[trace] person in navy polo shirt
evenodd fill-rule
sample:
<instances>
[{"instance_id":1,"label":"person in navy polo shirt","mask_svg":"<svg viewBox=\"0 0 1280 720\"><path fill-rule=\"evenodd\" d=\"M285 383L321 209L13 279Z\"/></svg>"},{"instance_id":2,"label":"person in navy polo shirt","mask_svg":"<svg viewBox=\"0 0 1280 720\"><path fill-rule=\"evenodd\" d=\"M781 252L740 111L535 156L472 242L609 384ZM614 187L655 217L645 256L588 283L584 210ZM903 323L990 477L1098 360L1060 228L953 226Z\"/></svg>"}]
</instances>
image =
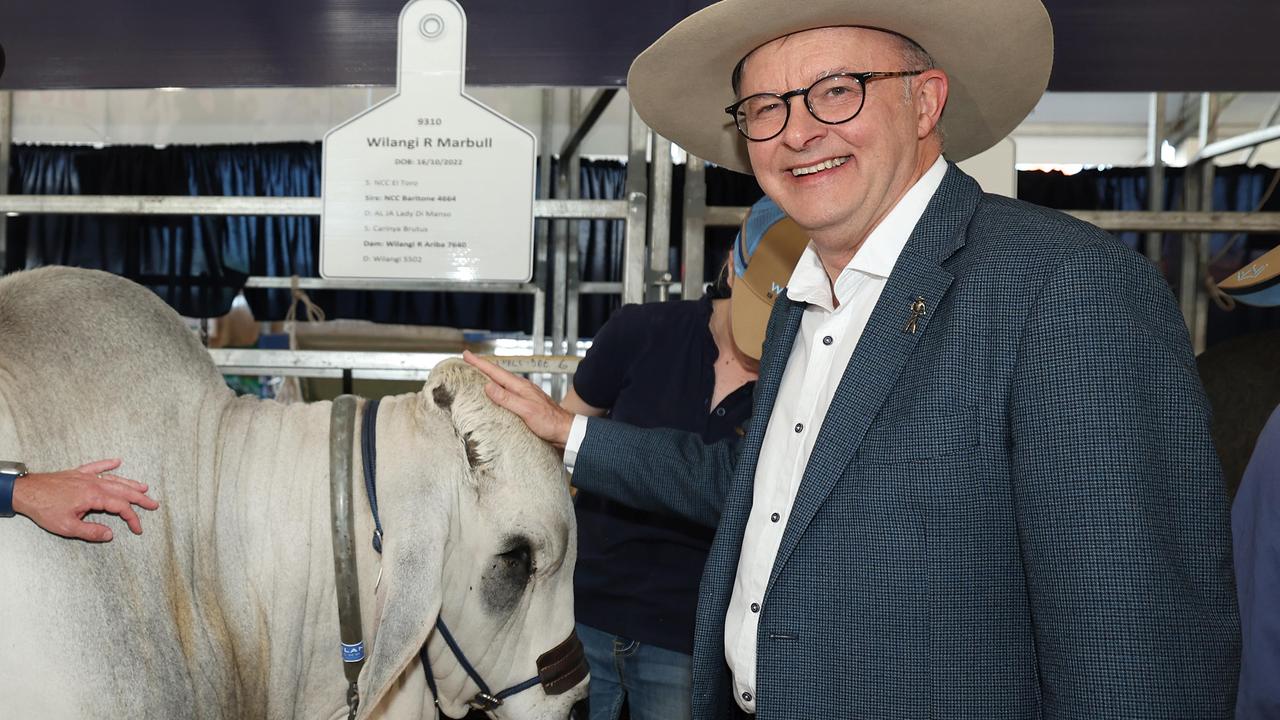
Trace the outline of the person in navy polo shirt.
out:
<instances>
[{"instance_id":1,"label":"person in navy polo shirt","mask_svg":"<svg viewBox=\"0 0 1280 720\"><path fill-rule=\"evenodd\" d=\"M624 306L602 327L574 376L572 388L561 405L578 414L609 417L644 428L661 427L694 432L706 443L739 437L750 414L759 355L774 284L784 285L808 239L767 197L754 205L736 240L720 280L699 300ZM691 716L691 658L698 587L714 529L672 517L638 510L583 490L575 494L580 548L575 575L575 605L579 635L586 648L592 677L589 700L591 720L616 720L625 702L632 720L680 720Z\"/></svg>"},{"instance_id":2,"label":"person in navy polo shirt","mask_svg":"<svg viewBox=\"0 0 1280 720\"><path fill-rule=\"evenodd\" d=\"M1280 407L1276 407L1261 431L1232 505L1233 557L1236 575L1242 634L1242 656L1236 708L1236 720L1280 720ZM1248 263L1220 283L1219 287L1237 301L1254 306L1280 308L1280 246ZM1245 373L1238 382L1257 385L1258 378L1251 378Z\"/></svg>"}]
</instances>

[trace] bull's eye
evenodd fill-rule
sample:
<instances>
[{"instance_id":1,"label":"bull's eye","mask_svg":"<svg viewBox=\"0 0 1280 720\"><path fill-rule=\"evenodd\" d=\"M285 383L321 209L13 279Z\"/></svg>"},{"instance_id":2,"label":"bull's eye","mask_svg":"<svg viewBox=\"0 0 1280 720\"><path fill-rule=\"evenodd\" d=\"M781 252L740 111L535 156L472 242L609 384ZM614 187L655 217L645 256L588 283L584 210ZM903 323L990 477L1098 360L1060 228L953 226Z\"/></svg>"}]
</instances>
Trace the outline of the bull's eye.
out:
<instances>
[{"instance_id":1,"label":"bull's eye","mask_svg":"<svg viewBox=\"0 0 1280 720\"><path fill-rule=\"evenodd\" d=\"M499 556L513 575L519 575L527 578L533 571L532 551L528 543L521 543L501 554Z\"/></svg>"},{"instance_id":2,"label":"bull's eye","mask_svg":"<svg viewBox=\"0 0 1280 720\"><path fill-rule=\"evenodd\" d=\"M492 564L482 578L482 596L486 607L494 614L501 615L511 612L518 604L529 585L534 569L531 545L523 538L519 538L513 543L508 545L509 549L495 556Z\"/></svg>"}]
</instances>

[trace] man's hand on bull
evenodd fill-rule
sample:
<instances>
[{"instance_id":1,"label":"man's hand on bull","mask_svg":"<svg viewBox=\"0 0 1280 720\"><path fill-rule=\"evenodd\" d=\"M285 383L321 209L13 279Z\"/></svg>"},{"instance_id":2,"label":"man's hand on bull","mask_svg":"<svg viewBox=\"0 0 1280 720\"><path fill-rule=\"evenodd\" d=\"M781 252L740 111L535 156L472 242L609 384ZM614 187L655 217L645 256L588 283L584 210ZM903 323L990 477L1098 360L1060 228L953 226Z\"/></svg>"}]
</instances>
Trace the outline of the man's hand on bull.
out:
<instances>
[{"instance_id":1,"label":"man's hand on bull","mask_svg":"<svg viewBox=\"0 0 1280 720\"><path fill-rule=\"evenodd\" d=\"M521 418L533 433L559 450L563 451L571 430L574 414L562 408L540 388L531 382L469 352L463 351L464 360L492 380L485 388L487 396L497 404L509 410Z\"/></svg>"},{"instance_id":2,"label":"man's hand on bull","mask_svg":"<svg viewBox=\"0 0 1280 720\"><path fill-rule=\"evenodd\" d=\"M14 485L12 502L14 511L27 517L40 527L54 534L94 542L109 542L114 535L106 525L84 521L84 515L95 512L108 512L122 518L134 534L142 534L142 525L133 505L149 510L156 510L160 503L146 495L148 485L109 473L121 465L120 459L105 459L83 465L78 468L48 473L31 473L17 479Z\"/></svg>"}]
</instances>

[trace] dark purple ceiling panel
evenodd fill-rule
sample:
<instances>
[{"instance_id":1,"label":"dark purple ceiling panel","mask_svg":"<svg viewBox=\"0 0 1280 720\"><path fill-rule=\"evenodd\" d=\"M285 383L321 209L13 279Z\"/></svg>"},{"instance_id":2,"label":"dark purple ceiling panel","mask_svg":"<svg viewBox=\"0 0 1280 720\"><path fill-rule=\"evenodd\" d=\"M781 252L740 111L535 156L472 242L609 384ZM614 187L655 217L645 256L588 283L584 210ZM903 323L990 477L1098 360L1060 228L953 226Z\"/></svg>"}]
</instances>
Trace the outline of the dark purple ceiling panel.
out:
<instances>
[{"instance_id":1,"label":"dark purple ceiling panel","mask_svg":"<svg viewBox=\"0 0 1280 720\"><path fill-rule=\"evenodd\" d=\"M1264 92L1280 90L1275 34L1280 25L1280 0L1045 0L1054 24L1057 50L1049 88L1056 91L1213 91Z\"/></svg>"},{"instance_id":2,"label":"dark purple ceiling panel","mask_svg":"<svg viewBox=\"0 0 1280 720\"><path fill-rule=\"evenodd\" d=\"M395 36L401 0L116 0L0 0L0 40L8 54L8 68L0 83L3 89L388 85L394 82ZM1050 89L1062 91L1280 91L1272 34L1280 24L1280 0L1046 0L1056 28L1057 54ZM515 84L606 86L623 84L630 60L680 17L708 3L697 0L651 0L625 3L606 0L461 0L469 18L468 83L482 85Z\"/></svg>"}]
</instances>

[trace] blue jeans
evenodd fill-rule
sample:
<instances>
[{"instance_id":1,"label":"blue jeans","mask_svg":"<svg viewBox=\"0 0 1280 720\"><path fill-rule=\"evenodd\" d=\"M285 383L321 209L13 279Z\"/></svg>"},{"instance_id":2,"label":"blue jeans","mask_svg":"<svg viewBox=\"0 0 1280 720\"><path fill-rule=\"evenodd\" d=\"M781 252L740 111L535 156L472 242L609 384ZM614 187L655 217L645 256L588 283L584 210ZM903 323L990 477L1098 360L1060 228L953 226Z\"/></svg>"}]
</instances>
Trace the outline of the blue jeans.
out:
<instances>
[{"instance_id":1,"label":"blue jeans","mask_svg":"<svg viewBox=\"0 0 1280 720\"><path fill-rule=\"evenodd\" d=\"M603 632L582 624L577 624L577 633L584 646L591 673L589 689L590 720L617 720L625 699L631 720L690 720L692 716L691 704L692 686L692 656L675 651L638 643L629 639Z\"/></svg>"}]
</instances>

